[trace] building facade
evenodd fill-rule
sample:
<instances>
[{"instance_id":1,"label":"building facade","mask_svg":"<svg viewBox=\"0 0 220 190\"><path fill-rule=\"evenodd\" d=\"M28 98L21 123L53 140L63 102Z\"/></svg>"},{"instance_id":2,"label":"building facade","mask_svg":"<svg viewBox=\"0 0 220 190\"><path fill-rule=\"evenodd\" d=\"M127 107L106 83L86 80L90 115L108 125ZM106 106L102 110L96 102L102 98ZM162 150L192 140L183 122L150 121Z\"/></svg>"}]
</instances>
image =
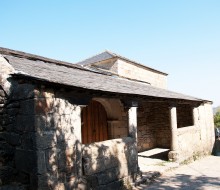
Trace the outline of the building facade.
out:
<instances>
[{"instance_id":1,"label":"building facade","mask_svg":"<svg viewBox=\"0 0 220 190\"><path fill-rule=\"evenodd\" d=\"M167 74L145 66L113 53L109 52L104 52L76 64L72 64L9 49L0 48L0 151L0 186L20 187L30 189L121 189L129 183L134 181L139 171L138 162L138 153L147 150L158 147L171 149L168 156L171 161L183 162L200 155L211 154L214 142L214 128L211 102L167 90Z\"/></svg>"}]
</instances>

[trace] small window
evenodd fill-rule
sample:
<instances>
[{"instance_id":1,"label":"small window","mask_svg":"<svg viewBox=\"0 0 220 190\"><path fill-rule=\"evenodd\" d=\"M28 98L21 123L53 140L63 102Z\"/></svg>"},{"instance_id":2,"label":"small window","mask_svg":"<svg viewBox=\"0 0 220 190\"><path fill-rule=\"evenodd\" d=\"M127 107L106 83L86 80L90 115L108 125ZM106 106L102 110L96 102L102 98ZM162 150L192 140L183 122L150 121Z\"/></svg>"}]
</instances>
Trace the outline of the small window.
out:
<instances>
[{"instance_id":1,"label":"small window","mask_svg":"<svg viewBox=\"0 0 220 190\"><path fill-rule=\"evenodd\" d=\"M98 142L108 140L108 134L107 119L107 115L105 109L102 105L102 104L96 101L91 101L89 105L82 110L82 143L85 144L89 144L94 142Z\"/></svg>"},{"instance_id":2,"label":"small window","mask_svg":"<svg viewBox=\"0 0 220 190\"><path fill-rule=\"evenodd\" d=\"M178 128L190 126L193 126L193 111L191 105L187 104L181 104L177 106L177 126Z\"/></svg>"}]
</instances>

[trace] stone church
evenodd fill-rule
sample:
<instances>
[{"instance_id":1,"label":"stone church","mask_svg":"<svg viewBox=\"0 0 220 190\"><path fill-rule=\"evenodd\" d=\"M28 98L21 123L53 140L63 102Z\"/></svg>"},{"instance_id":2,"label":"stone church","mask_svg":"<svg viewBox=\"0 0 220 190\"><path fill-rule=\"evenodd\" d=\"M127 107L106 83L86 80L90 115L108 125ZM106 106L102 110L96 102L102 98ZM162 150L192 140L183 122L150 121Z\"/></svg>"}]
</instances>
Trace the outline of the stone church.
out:
<instances>
[{"instance_id":1,"label":"stone church","mask_svg":"<svg viewBox=\"0 0 220 190\"><path fill-rule=\"evenodd\" d=\"M75 64L64 62L27 53L4 48L0 48L0 186L5 187L36 190L47 190L52 189L61 190L84 189L122 189L124 184L134 181L139 171L138 162L138 153L158 147L169 149L168 157L170 161L183 162L199 155L206 155L212 152L214 141L214 127L211 101L201 99L167 90L167 74L111 52L106 51Z\"/></svg>"}]
</instances>

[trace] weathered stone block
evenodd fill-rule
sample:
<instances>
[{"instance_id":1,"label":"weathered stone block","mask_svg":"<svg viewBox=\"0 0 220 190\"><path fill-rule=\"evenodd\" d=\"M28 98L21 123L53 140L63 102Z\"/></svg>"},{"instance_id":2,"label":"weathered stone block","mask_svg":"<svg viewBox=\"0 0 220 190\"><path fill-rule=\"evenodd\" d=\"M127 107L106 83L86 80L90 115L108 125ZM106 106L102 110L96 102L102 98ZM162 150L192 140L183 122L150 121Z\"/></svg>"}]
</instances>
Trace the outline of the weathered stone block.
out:
<instances>
[{"instance_id":1,"label":"weathered stone block","mask_svg":"<svg viewBox=\"0 0 220 190\"><path fill-rule=\"evenodd\" d=\"M84 168L84 171L86 175L89 175L97 173L105 170L104 159L105 158L101 158L97 159L93 158L91 159L92 158L84 160L84 165L83 163Z\"/></svg>"},{"instance_id":2,"label":"weathered stone block","mask_svg":"<svg viewBox=\"0 0 220 190\"><path fill-rule=\"evenodd\" d=\"M57 172L58 168L58 156L61 150L57 148L51 148L53 149L49 149L45 151L46 158L46 162L47 170L54 173Z\"/></svg>"},{"instance_id":3,"label":"weathered stone block","mask_svg":"<svg viewBox=\"0 0 220 190\"><path fill-rule=\"evenodd\" d=\"M0 135L0 139L6 140L5 141L9 144L10 144L14 146L16 145L20 145L21 142L20 135L19 135L15 133L13 133L1 132Z\"/></svg>"},{"instance_id":4,"label":"weathered stone block","mask_svg":"<svg viewBox=\"0 0 220 190\"><path fill-rule=\"evenodd\" d=\"M29 184L30 183L30 179L28 178L30 178L29 174L28 174L24 172L19 171L21 172L16 172L15 181L23 184Z\"/></svg>"},{"instance_id":5,"label":"weathered stone block","mask_svg":"<svg viewBox=\"0 0 220 190\"><path fill-rule=\"evenodd\" d=\"M43 174L47 172L46 165L45 156L45 152L43 151L37 151L37 173L39 174Z\"/></svg>"},{"instance_id":6,"label":"weathered stone block","mask_svg":"<svg viewBox=\"0 0 220 190\"><path fill-rule=\"evenodd\" d=\"M8 109L13 108L19 108L20 107L20 103L17 101L13 101L15 102L11 102L6 105L7 110Z\"/></svg>"},{"instance_id":7,"label":"weathered stone block","mask_svg":"<svg viewBox=\"0 0 220 190\"><path fill-rule=\"evenodd\" d=\"M35 104L34 99L30 99L28 100L20 101L20 108L19 113L23 115L34 115L35 113Z\"/></svg>"},{"instance_id":8,"label":"weathered stone block","mask_svg":"<svg viewBox=\"0 0 220 190\"><path fill-rule=\"evenodd\" d=\"M44 131L42 132L38 132L34 134L34 138L36 139L36 148L39 149L46 149L51 148L56 146L57 144L56 132L54 131Z\"/></svg>"},{"instance_id":9,"label":"weathered stone block","mask_svg":"<svg viewBox=\"0 0 220 190\"><path fill-rule=\"evenodd\" d=\"M104 165L106 169L113 168L120 165L119 161L120 162L126 161L122 158L121 160L119 157L118 157L111 155L107 157L102 158L104 159Z\"/></svg>"},{"instance_id":10,"label":"weathered stone block","mask_svg":"<svg viewBox=\"0 0 220 190\"><path fill-rule=\"evenodd\" d=\"M37 98L39 99L35 99L35 113L38 115L44 115L48 113L53 113L54 111L54 99L52 98Z\"/></svg>"},{"instance_id":11,"label":"weathered stone block","mask_svg":"<svg viewBox=\"0 0 220 190\"><path fill-rule=\"evenodd\" d=\"M2 121L0 121L0 125L2 126L6 126L15 122L16 121L16 117L14 116L15 117L11 116L10 116L6 114L4 114L2 118Z\"/></svg>"},{"instance_id":12,"label":"weathered stone block","mask_svg":"<svg viewBox=\"0 0 220 190\"><path fill-rule=\"evenodd\" d=\"M20 132L33 132L37 130L35 127L35 119L33 115L19 115L16 117L15 128L16 130Z\"/></svg>"},{"instance_id":13,"label":"weathered stone block","mask_svg":"<svg viewBox=\"0 0 220 190\"><path fill-rule=\"evenodd\" d=\"M21 84L15 85L14 83L11 95L11 99L14 100L21 100L25 99L34 98L34 85L25 83L26 84Z\"/></svg>"},{"instance_id":14,"label":"weathered stone block","mask_svg":"<svg viewBox=\"0 0 220 190\"><path fill-rule=\"evenodd\" d=\"M57 125L58 125L59 120L59 116L56 114L52 115L54 114L49 114L45 115L35 116L35 126L38 131L46 131L55 130Z\"/></svg>"},{"instance_id":15,"label":"weathered stone block","mask_svg":"<svg viewBox=\"0 0 220 190\"><path fill-rule=\"evenodd\" d=\"M118 190L125 189L123 187L123 183L120 179L120 182L119 180L108 184L99 186L100 187L95 188L95 190L112 190L113 189Z\"/></svg>"},{"instance_id":16,"label":"weathered stone block","mask_svg":"<svg viewBox=\"0 0 220 190\"><path fill-rule=\"evenodd\" d=\"M117 181L119 173L118 168L116 167L114 168L113 168L106 170L103 172L97 174L97 177L99 185L104 185L114 181Z\"/></svg>"},{"instance_id":17,"label":"weathered stone block","mask_svg":"<svg viewBox=\"0 0 220 190\"><path fill-rule=\"evenodd\" d=\"M0 169L0 186L7 184L13 181L15 176L14 177L15 173L14 168L7 166L1 166Z\"/></svg>"},{"instance_id":18,"label":"weathered stone block","mask_svg":"<svg viewBox=\"0 0 220 190\"><path fill-rule=\"evenodd\" d=\"M6 97L6 95L4 91L2 89L0 84L0 97Z\"/></svg>"},{"instance_id":19,"label":"weathered stone block","mask_svg":"<svg viewBox=\"0 0 220 190\"><path fill-rule=\"evenodd\" d=\"M7 164L13 160L14 154L14 150L13 146L12 146L5 142L0 142L0 151L1 149L0 154L0 159L3 164Z\"/></svg>"},{"instance_id":20,"label":"weathered stone block","mask_svg":"<svg viewBox=\"0 0 220 190\"><path fill-rule=\"evenodd\" d=\"M37 88L36 87L34 91L35 97L36 98L55 98L54 91L53 89L43 88L44 89Z\"/></svg>"},{"instance_id":21,"label":"weathered stone block","mask_svg":"<svg viewBox=\"0 0 220 190\"><path fill-rule=\"evenodd\" d=\"M37 170L37 155L35 151L22 150L16 149L15 154L15 165L16 169L17 169L24 172L31 173L35 173Z\"/></svg>"},{"instance_id":22,"label":"weathered stone block","mask_svg":"<svg viewBox=\"0 0 220 190\"><path fill-rule=\"evenodd\" d=\"M86 176L86 183L88 190L90 188L94 189L99 186L98 179L96 175L89 175L91 176Z\"/></svg>"},{"instance_id":23,"label":"weathered stone block","mask_svg":"<svg viewBox=\"0 0 220 190\"><path fill-rule=\"evenodd\" d=\"M77 163L75 151L73 148L68 148L70 149L62 150L58 153L58 167L59 171L68 173L75 176L77 173L77 167L78 161Z\"/></svg>"},{"instance_id":24,"label":"weathered stone block","mask_svg":"<svg viewBox=\"0 0 220 190\"><path fill-rule=\"evenodd\" d=\"M19 110L18 108L8 108L8 110L7 108L5 112L7 112L5 113L11 116L13 116L18 115L16 114L20 111Z\"/></svg>"}]
</instances>

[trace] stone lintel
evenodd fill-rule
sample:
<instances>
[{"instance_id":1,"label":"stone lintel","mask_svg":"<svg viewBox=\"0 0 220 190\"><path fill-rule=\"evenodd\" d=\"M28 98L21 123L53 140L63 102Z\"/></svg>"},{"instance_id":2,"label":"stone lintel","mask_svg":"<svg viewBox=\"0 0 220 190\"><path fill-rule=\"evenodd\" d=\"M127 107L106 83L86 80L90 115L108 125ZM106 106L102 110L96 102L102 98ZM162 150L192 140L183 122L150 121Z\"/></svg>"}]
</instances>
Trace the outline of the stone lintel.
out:
<instances>
[{"instance_id":1,"label":"stone lintel","mask_svg":"<svg viewBox=\"0 0 220 190\"><path fill-rule=\"evenodd\" d=\"M138 107L138 101L130 100L122 100L123 103L126 108L134 107Z\"/></svg>"}]
</instances>

